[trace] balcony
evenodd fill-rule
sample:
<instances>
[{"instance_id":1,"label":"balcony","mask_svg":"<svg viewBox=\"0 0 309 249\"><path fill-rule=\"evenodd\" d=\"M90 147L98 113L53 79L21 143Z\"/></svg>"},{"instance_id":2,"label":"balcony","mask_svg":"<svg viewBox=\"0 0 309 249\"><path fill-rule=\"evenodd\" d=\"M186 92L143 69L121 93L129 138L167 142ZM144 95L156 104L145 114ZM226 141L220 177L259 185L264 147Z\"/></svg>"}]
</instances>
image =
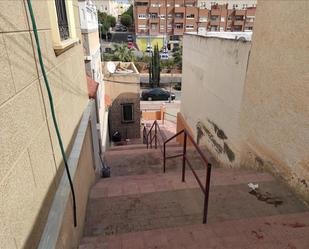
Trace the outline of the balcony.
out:
<instances>
[{"instance_id":1,"label":"balcony","mask_svg":"<svg viewBox=\"0 0 309 249\"><path fill-rule=\"evenodd\" d=\"M208 18L206 17L200 17L199 20L199 22L203 22L203 23L208 21Z\"/></svg>"},{"instance_id":2,"label":"balcony","mask_svg":"<svg viewBox=\"0 0 309 249\"><path fill-rule=\"evenodd\" d=\"M175 7L175 11L174 9L175 13L185 13L185 7Z\"/></svg>"},{"instance_id":3,"label":"balcony","mask_svg":"<svg viewBox=\"0 0 309 249\"><path fill-rule=\"evenodd\" d=\"M159 7L149 7L149 13L159 13Z\"/></svg>"},{"instance_id":4,"label":"balcony","mask_svg":"<svg viewBox=\"0 0 309 249\"><path fill-rule=\"evenodd\" d=\"M246 14L246 10L235 10L235 14L237 17L237 15L241 16L245 16Z\"/></svg>"},{"instance_id":5,"label":"balcony","mask_svg":"<svg viewBox=\"0 0 309 249\"><path fill-rule=\"evenodd\" d=\"M149 17L149 22L152 23L159 23L160 19L159 17L151 17L150 19Z\"/></svg>"},{"instance_id":6,"label":"balcony","mask_svg":"<svg viewBox=\"0 0 309 249\"><path fill-rule=\"evenodd\" d=\"M243 26L244 24L244 20L234 20L233 25L238 26Z\"/></svg>"},{"instance_id":7,"label":"balcony","mask_svg":"<svg viewBox=\"0 0 309 249\"><path fill-rule=\"evenodd\" d=\"M221 10L219 9L211 9L211 15L220 16L221 14Z\"/></svg>"}]
</instances>

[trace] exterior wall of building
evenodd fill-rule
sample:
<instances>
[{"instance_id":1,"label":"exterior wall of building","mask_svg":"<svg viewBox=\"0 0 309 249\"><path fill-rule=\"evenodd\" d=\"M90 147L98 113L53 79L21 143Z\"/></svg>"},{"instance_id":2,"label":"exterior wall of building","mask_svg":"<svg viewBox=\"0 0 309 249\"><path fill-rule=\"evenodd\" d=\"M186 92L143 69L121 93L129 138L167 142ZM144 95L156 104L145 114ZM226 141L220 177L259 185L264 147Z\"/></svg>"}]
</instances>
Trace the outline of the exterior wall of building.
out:
<instances>
[{"instance_id":1,"label":"exterior wall of building","mask_svg":"<svg viewBox=\"0 0 309 249\"><path fill-rule=\"evenodd\" d=\"M235 155L241 150L241 133L239 123L242 97L248 60L251 44L248 42L219 38L206 37L194 35L184 35L183 46L183 69L181 113L187 123L191 128L198 143L207 145L208 149L215 155L217 160L224 164L229 165L240 164L240 157Z\"/></svg>"},{"instance_id":2,"label":"exterior wall of building","mask_svg":"<svg viewBox=\"0 0 309 249\"><path fill-rule=\"evenodd\" d=\"M119 64L123 67L133 70L133 73L124 74L112 73L107 72L105 63L103 66L103 72L105 76L105 85L106 93L111 100L111 105L109 109L110 135L116 131L120 132L123 138L139 138L140 136L140 77L138 72L136 68L133 63L114 63L118 66ZM130 123L122 123L122 113L121 104L125 103L134 103L134 122Z\"/></svg>"},{"instance_id":3,"label":"exterior wall of building","mask_svg":"<svg viewBox=\"0 0 309 249\"><path fill-rule=\"evenodd\" d=\"M308 30L308 21L309 1L260 1L258 6L254 35L253 33L252 47L246 80L242 105L241 120L241 130L245 138L243 161L243 165L254 165L259 168L267 167L282 177L309 202L309 155L308 151L309 137L309 106L308 102L309 86L308 63L309 65L308 48L309 35ZM298 15L297 28L289 20Z\"/></svg>"},{"instance_id":4,"label":"exterior wall of building","mask_svg":"<svg viewBox=\"0 0 309 249\"><path fill-rule=\"evenodd\" d=\"M106 12L108 14L113 16L117 18L118 16L118 8L117 1L113 0L93 0L92 2L94 3L98 11L102 12Z\"/></svg>"},{"instance_id":5,"label":"exterior wall of building","mask_svg":"<svg viewBox=\"0 0 309 249\"><path fill-rule=\"evenodd\" d=\"M234 1L220 1L225 4L208 6L206 3L207 8L203 6L198 6L197 1L185 1L171 0L166 2L154 3L148 0L136 0L134 9L135 25L135 31L137 35L165 35L169 37L178 36L182 36L184 32L190 32L223 31L239 31L252 30L254 21L255 12L256 8L251 6L256 6L256 1L236 1L237 3L233 8ZM242 8L236 7L236 5L241 7Z\"/></svg>"},{"instance_id":6,"label":"exterior wall of building","mask_svg":"<svg viewBox=\"0 0 309 249\"><path fill-rule=\"evenodd\" d=\"M79 12L81 23L81 27L83 42L85 62L86 74L99 84L98 87L96 97L96 101L98 112L98 120L99 126L100 140L103 141L107 133L104 123L105 118L105 104L104 99L105 91L103 81L103 77L101 63L101 56L99 36L98 25L97 9L95 5L91 1L79 0Z\"/></svg>"},{"instance_id":7,"label":"exterior wall of building","mask_svg":"<svg viewBox=\"0 0 309 249\"><path fill-rule=\"evenodd\" d=\"M0 156L1 160L0 167L0 243L2 248L35 248L43 230L52 200L60 179L63 169L62 159L51 117L49 103L38 60L31 23L27 7L27 1L12 1L0 1L1 12L0 25L0 52L1 56L0 79ZM76 42L80 37L78 6L76 1L67 1L71 35L69 40L70 46L56 57L55 49L60 47L55 38L57 34L53 28L55 24L50 22L55 15L50 8L52 1L32 1L45 65L54 99L56 113L65 148L69 152L74 138L76 129L88 100L82 46Z\"/></svg>"}]
</instances>

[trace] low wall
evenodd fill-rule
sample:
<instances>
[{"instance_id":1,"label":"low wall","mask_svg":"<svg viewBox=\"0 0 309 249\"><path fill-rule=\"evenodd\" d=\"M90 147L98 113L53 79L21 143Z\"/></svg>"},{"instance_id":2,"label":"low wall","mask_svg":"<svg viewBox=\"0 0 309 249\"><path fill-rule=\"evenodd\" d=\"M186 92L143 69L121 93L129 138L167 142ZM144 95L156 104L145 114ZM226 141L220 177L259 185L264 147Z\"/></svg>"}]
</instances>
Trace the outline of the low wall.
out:
<instances>
[{"instance_id":1,"label":"low wall","mask_svg":"<svg viewBox=\"0 0 309 249\"><path fill-rule=\"evenodd\" d=\"M78 248L79 242L83 232L84 223L88 198L88 194L91 187L94 183L96 178L95 170L96 166L95 159L95 155L99 151L93 151L93 140L97 138L97 134L93 134L91 127L95 125L92 121L95 114L94 102L90 101L84 113L77 132L76 138L73 145L72 151L68 159L68 163L73 181L75 191L77 211L77 227L74 227L73 222L72 197L66 172L63 172L63 174L55 195L41 239L38 248L41 249L68 248Z\"/></svg>"},{"instance_id":2,"label":"low wall","mask_svg":"<svg viewBox=\"0 0 309 249\"><path fill-rule=\"evenodd\" d=\"M160 84L178 83L181 83L182 81L182 74L162 74L161 72L160 77ZM149 84L149 74L140 74L140 83L143 84Z\"/></svg>"},{"instance_id":3,"label":"low wall","mask_svg":"<svg viewBox=\"0 0 309 249\"><path fill-rule=\"evenodd\" d=\"M180 132L181 130L186 129L193 138L194 138L194 134L190 126L189 126L180 112L178 112L177 115L177 120L176 133ZM177 136L176 141L181 144L183 144L184 136L183 134L179 136ZM192 142L191 144L190 140L187 140L187 144L188 146L192 146Z\"/></svg>"}]
</instances>

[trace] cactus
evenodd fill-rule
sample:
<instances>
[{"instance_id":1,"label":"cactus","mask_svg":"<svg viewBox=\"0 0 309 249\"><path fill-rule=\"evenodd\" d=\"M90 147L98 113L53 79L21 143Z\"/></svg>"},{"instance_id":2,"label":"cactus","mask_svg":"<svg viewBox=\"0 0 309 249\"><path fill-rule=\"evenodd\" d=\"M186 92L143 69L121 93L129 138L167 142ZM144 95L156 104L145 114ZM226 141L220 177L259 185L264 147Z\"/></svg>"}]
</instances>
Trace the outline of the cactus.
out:
<instances>
[{"instance_id":1,"label":"cactus","mask_svg":"<svg viewBox=\"0 0 309 249\"><path fill-rule=\"evenodd\" d=\"M152 56L149 67L149 82L151 87L155 87L153 86L159 87L160 83L160 57L159 52L158 45L155 45L154 48L154 52L153 50Z\"/></svg>"}]
</instances>

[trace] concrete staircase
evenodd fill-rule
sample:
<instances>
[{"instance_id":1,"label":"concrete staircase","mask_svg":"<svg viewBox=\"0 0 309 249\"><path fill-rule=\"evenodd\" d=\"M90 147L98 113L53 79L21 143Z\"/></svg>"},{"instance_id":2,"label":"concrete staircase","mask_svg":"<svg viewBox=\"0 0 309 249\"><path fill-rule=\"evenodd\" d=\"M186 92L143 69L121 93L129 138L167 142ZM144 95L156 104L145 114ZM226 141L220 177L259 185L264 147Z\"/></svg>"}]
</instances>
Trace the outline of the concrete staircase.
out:
<instances>
[{"instance_id":1,"label":"concrete staircase","mask_svg":"<svg viewBox=\"0 0 309 249\"><path fill-rule=\"evenodd\" d=\"M148 149L142 144L114 147L106 152L105 158L107 163L111 168L111 178L100 179L92 189L89 198L83 238L80 243L79 249L103 249L107 248L130 249L163 248L170 249L220 248L224 249L231 248L239 249L252 248L280 249L309 248L309 208L293 195L286 186L267 173L238 169L230 169L214 167L212 171L208 216L208 221L207 225L202 224L203 195L192 173L187 169L186 182L181 182L181 158L167 160L167 172L162 174L162 155L159 149ZM189 150L190 157L199 176L204 181L206 171L197 154L193 151ZM167 150L170 155L180 153L181 149L176 143L172 143ZM259 183L259 192L250 194L248 186L250 182Z\"/></svg>"}]
</instances>

